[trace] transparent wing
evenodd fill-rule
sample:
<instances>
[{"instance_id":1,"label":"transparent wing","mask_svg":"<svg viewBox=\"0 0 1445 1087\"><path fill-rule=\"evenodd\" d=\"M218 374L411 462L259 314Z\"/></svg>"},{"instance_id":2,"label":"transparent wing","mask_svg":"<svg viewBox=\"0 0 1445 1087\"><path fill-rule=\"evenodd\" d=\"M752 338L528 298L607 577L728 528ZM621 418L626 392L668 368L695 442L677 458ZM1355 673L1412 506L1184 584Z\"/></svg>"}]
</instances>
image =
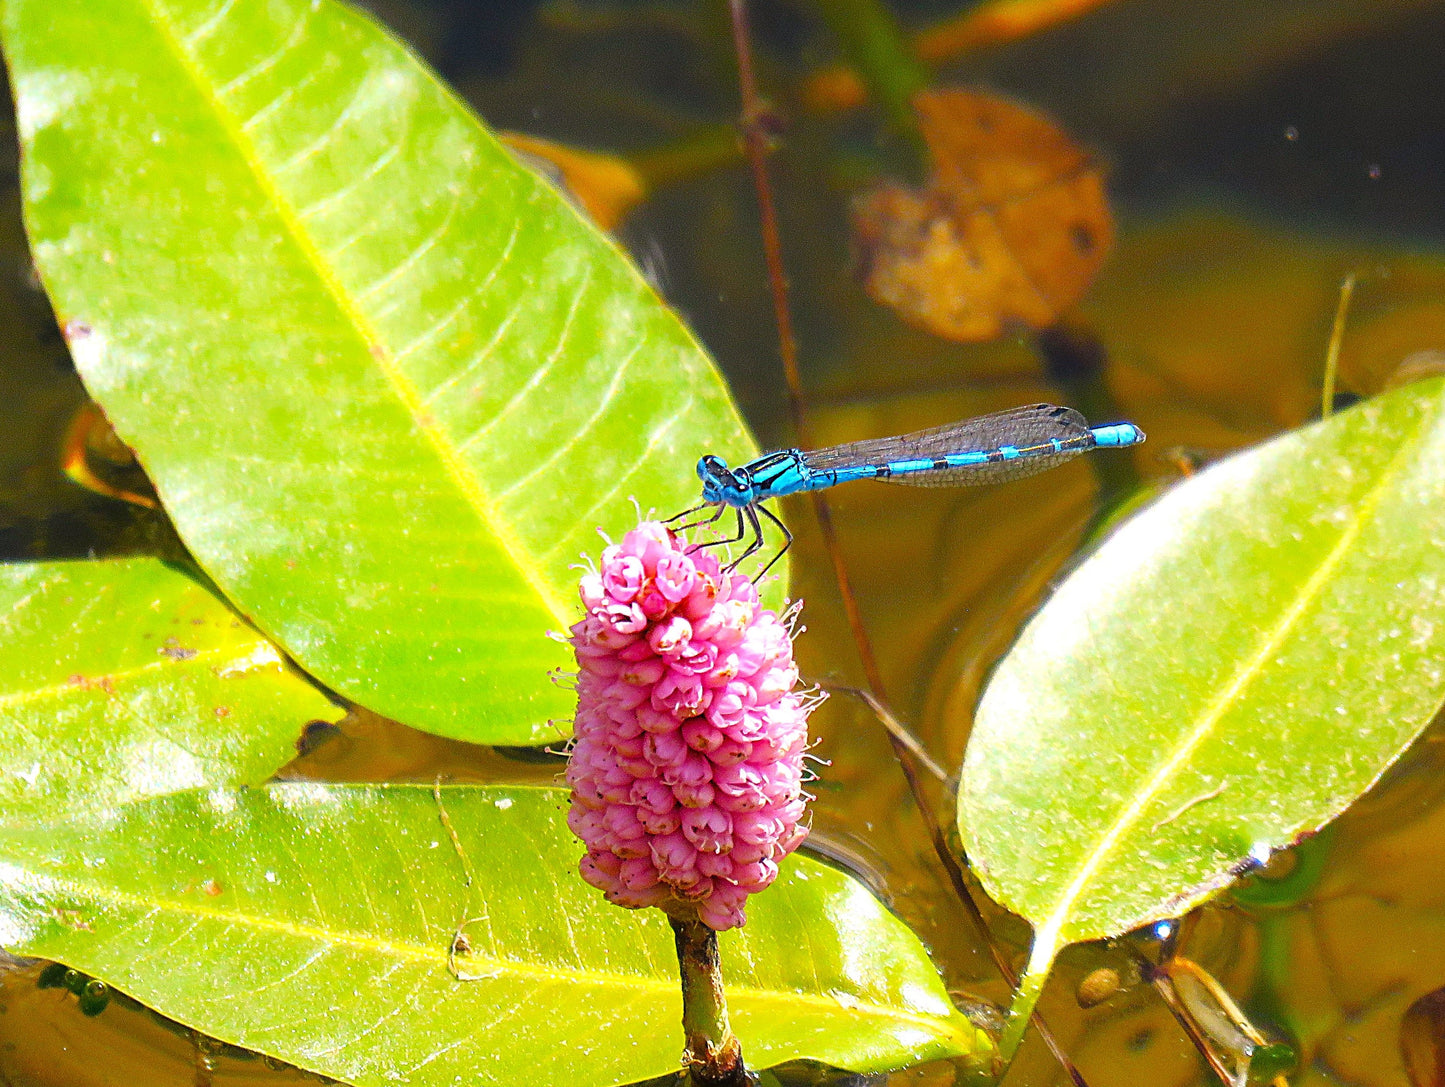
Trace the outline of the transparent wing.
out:
<instances>
[{"instance_id":1,"label":"transparent wing","mask_svg":"<svg viewBox=\"0 0 1445 1087\"><path fill-rule=\"evenodd\" d=\"M887 481L920 486L982 485L1020 478L1051 468L1082 453L1095 443L1087 421L1075 409L1047 404L1033 404L899 436L847 443L803 453L804 464L810 469L820 471L863 464L880 465L973 452L986 452L1010 445L1025 453L1018 458L896 474ZM1051 438L1060 441L1065 447L1056 453L1050 445Z\"/></svg>"}]
</instances>

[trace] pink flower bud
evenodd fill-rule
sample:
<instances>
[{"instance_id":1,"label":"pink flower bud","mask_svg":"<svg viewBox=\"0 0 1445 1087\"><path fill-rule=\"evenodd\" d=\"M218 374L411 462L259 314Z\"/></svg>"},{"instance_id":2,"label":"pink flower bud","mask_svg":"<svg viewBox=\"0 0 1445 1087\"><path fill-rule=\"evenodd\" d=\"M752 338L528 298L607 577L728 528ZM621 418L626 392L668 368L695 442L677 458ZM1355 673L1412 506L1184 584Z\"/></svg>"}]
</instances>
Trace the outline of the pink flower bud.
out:
<instances>
[{"instance_id":1,"label":"pink flower bud","mask_svg":"<svg viewBox=\"0 0 1445 1087\"><path fill-rule=\"evenodd\" d=\"M708 705L710 698L699 677L676 669L668 669L658 679L651 695L652 704L656 709L667 712L680 721L699 713Z\"/></svg>"},{"instance_id":2,"label":"pink flower bud","mask_svg":"<svg viewBox=\"0 0 1445 1087\"><path fill-rule=\"evenodd\" d=\"M605 891L617 885L621 862L610 853L601 851L587 853L579 863L579 869L582 876L588 883Z\"/></svg>"},{"instance_id":3,"label":"pink flower bud","mask_svg":"<svg viewBox=\"0 0 1445 1087\"><path fill-rule=\"evenodd\" d=\"M728 852L732 845L732 819L727 813L716 807L689 809L682 815L681 826L682 832L689 842L701 852L719 854Z\"/></svg>"},{"instance_id":4,"label":"pink flower bud","mask_svg":"<svg viewBox=\"0 0 1445 1087\"><path fill-rule=\"evenodd\" d=\"M715 886L712 894L707 901L700 903L698 907L699 920L719 931L745 924L746 918L745 912L746 892L736 886L715 881Z\"/></svg>"},{"instance_id":5,"label":"pink flower bud","mask_svg":"<svg viewBox=\"0 0 1445 1087\"><path fill-rule=\"evenodd\" d=\"M652 765L660 769L680 766L690 752L680 733L680 729L671 732L661 733L649 733L645 742L645 756Z\"/></svg>"},{"instance_id":6,"label":"pink flower bud","mask_svg":"<svg viewBox=\"0 0 1445 1087\"><path fill-rule=\"evenodd\" d=\"M710 781L715 768L707 757L689 749L679 764L658 769L658 776L675 790L680 786L696 788Z\"/></svg>"},{"instance_id":7,"label":"pink flower bud","mask_svg":"<svg viewBox=\"0 0 1445 1087\"><path fill-rule=\"evenodd\" d=\"M751 708L744 713L735 724L726 729L726 737L739 743L756 744L764 744L781 726L773 721L767 713L767 707Z\"/></svg>"},{"instance_id":8,"label":"pink flower bud","mask_svg":"<svg viewBox=\"0 0 1445 1087\"><path fill-rule=\"evenodd\" d=\"M714 802L716 795L716 790L709 780L708 782L692 785L680 782L672 787L674 795L680 805L689 808L695 808L706 807Z\"/></svg>"},{"instance_id":9,"label":"pink flower bud","mask_svg":"<svg viewBox=\"0 0 1445 1087\"><path fill-rule=\"evenodd\" d=\"M665 675L669 674L666 662L659 657L650 657L644 660L630 664L619 676L621 681L637 687L652 687Z\"/></svg>"},{"instance_id":10,"label":"pink flower bud","mask_svg":"<svg viewBox=\"0 0 1445 1087\"><path fill-rule=\"evenodd\" d=\"M675 615L653 626L647 635L647 643L657 655L668 657L675 657L689 644L692 633L691 624L684 618Z\"/></svg>"},{"instance_id":11,"label":"pink flower bud","mask_svg":"<svg viewBox=\"0 0 1445 1087\"><path fill-rule=\"evenodd\" d=\"M636 638L619 648L615 655L617 660L628 663L637 663L657 656L648 640Z\"/></svg>"},{"instance_id":12,"label":"pink flower bud","mask_svg":"<svg viewBox=\"0 0 1445 1087\"><path fill-rule=\"evenodd\" d=\"M570 829L591 849L604 848L607 832L599 811L573 805L569 812L567 821Z\"/></svg>"},{"instance_id":13,"label":"pink flower bud","mask_svg":"<svg viewBox=\"0 0 1445 1087\"><path fill-rule=\"evenodd\" d=\"M642 612L649 621L655 622L667 616L670 612L671 604L655 587L646 591L639 600Z\"/></svg>"},{"instance_id":14,"label":"pink flower bud","mask_svg":"<svg viewBox=\"0 0 1445 1087\"><path fill-rule=\"evenodd\" d=\"M649 836L655 837L669 834L680 829L681 825L681 808L676 808L664 813L657 813L647 809L638 809L639 821L645 828Z\"/></svg>"},{"instance_id":15,"label":"pink flower bud","mask_svg":"<svg viewBox=\"0 0 1445 1087\"><path fill-rule=\"evenodd\" d=\"M678 895L685 900L700 901L708 898L714 893L715 881L696 873L694 877L688 884L675 884L675 888Z\"/></svg>"},{"instance_id":16,"label":"pink flower bud","mask_svg":"<svg viewBox=\"0 0 1445 1087\"><path fill-rule=\"evenodd\" d=\"M677 727L677 719L665 712L654 708L650 703L650 695L649 701L636 707L633 713L640 729L646 732L658 734L674 732Z\"/></svg>"},{"instance_id":17,"label":"pink flower bud","mask_svg":"<svg viewBox=\"0 0 1445 1087\"><path fill-rule=\"evenodd\" d=\"M650 844L651 856L662 878L671 882L690 879L696 874L696 860L698 852L679 831L652 838Z\"/></svg>"},{"instance_id":18,"label":"pink flower bud","mask_svg":"<svg viewBox=\"0 0 1445 1087\"><path fill-rule=\"evenodd\" d=\"M729 766L746 761L753 755L755 744L747 742L742 742L726 737L710 754L713 762L720 766Z\"/></svg>"},{"instance_id":19,"label":"pink flower bud","mask_svg":"<svg viewBox=\"0 0 1445 1087\"><path fill-rule=\"evenodd\" d=\"M664 555L658 560L656 574L656 585L659 592L671 603L678 603L688 597L697 581L695 565L685 553L672 552Z\"/></svg>"},{"instance_id":20,"label":"pink flower bud","mask_svg":"<svg viewBox=\"0 0 1445 1087\"><path fill-rule=\"evenodd\" d=\"M589 611L606 603L607 595L601 576L596 573L588 573L581 578L579 590L583 604ZM578 626L574 625L571 629L574 635L578 633Z\"/></svg>"},{"instance_id":21,"label":"pink flower bud","mask_svg":"<svg viewBox=\"0 0 1445 1087\"><path fill-rule=\"evenodd\" d=\"M647 620L642 609L634 603L606 603L594 611L594 615L607 627L620 634L635 634L646 628Z\"/></svg>"},{"instance_id":22,"label":"pink flower bud","mask_svg":"<svg viewBox=\"0 0 1445 1087\"><path fill-rule=\"evenodd\" d=\"M707 683L707 679L715 669L719 651L716 645L709 642L691 641L671 658L671 667L677 671L700 677L700 682Z\"/></svg>"},{"instance_id":23,"label":"pink flower bud","mask_svg":"<svg viewBox=\"0 0 1445 1087\"><path fill-rule=\"evenodd\" d=\"M630 603L642 589L646 576L646 572L640 559L632 555L620 555L612 562L604 564L601 579L608 596L617 603Z\"/></svg>"},{"instance_id":24,"label":"pink flower bud","mask_svg":"<svg viewBox=\"0 0 1445 1087\"><path fill-rule=\"evenodd\" d=\"M626 908L635 909L661 905L669 898L669 889L658 883L644 890L632 890L617 884L605 890L604 897L613 904Z\"/></svg>"},{"instance_id":25,"label":"pink flower bud","mask_svg":"<svg viewBox=\"0 0 1445 1087\"><path fill-rule=\"evenodd\" d=\"M779 816L768 810L761 810L753 812L733 814L733 829L735 837L740 841L751 844L765 844L778 839L786 832L785 823Z\"/></svg>"},{"instance_id":26,"label":"pink flower bud","mask_svg":"<svg viewBox=\"0 0 1445 1087\"><path fill-rule=\"evenodd\" d=\"M618 881L627 889L633 891L645 890L656 885L659 881L656 868L649 859L640 857L622 861L618 873Z\"/></svg>"},{"instance_id":27,"label":"pink flower bud","mask_svg":"<svg viewBox=\"0 0 1445 1087\"><path fill-rule=\"evenodd\" d=\"M629 796L629 802L636 806L658 814L665 814L677 806L672 790L661 781L654 778L643 778L633 783Z\"/></svg>"},{"instance_id":28,"label":"pink flower bud","mask_svg":"<svg viewBox=\"0 0 1445 1087\"><path fill-rule=\"evenodd\" d=\"M705 754L710 754L722 746L726 738L722 731L701 718L692 718L683 724L681 730L682 737L689 747Z\"/></svg>"},{"instance_id":29,"label":"pink flower bud","mask_svg":"<svg viewBox=\"0 0 1445 1087\"><path fill-rule=\"evenodd\" d=\"M697 859L697 868L702 875L716 879L727 879L731 877L735 862L729 853L717 852L699 852Z\"/></svg>"},{"instance_id":30,"label":"pink flower bud","mask_svg":"<svg viewBox=\"0 0 1445 1087\"><path fill-rule=\"evenodd\" d=\"M778 866L770 859L766 858L745 864L734 865L733 880L743 889L752 892L761 890L771 884L778 874Z\"/></svg>"}]
</instances>

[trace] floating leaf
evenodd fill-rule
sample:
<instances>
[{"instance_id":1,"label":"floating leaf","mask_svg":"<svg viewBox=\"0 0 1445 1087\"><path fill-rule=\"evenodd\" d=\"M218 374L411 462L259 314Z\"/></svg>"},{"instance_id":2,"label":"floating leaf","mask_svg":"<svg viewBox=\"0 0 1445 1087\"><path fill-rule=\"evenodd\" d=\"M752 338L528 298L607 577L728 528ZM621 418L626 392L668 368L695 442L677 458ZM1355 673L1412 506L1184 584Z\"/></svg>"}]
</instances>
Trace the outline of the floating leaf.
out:
<instances>
[{"instance_id":1,"label":"floating leaf","mask_svg":"<svg viewBox=\"0 0 1445 1087\"><path fill-rule=\"evenodd\" d=\"M1445 696L1445 508L1445 422L1440 381L1395 391L1216 465L1178 486L1119 530L1075 572L1030 624L983 694L966 757L958 810L963 842L990 894L1035 925L1035 946L1016 1010L1029 1008L1058 949L1072 941L1108 936L1185 911L1228 883L1246 860L1320 828L1369 787L1432 718Z\"/></svg>"},{"instance_id":2,"label":"floating leaf","mask_svg":"<svg viewBox=\"0 0 1445 1087\"><path fill-rule=\"evenodd\" d=\"M648 196L646 181L635 167L621 157L569 147L558 142L522 133L506 132L498 134L501 141L528 164L550 178L571 197L600 229L614 231L633 209Z\"/></svg>"},{"instance_id":3,"label":"floating leaf","mask_svg":"<svg viewBox=\"0 0 1445 1087\"><path fill-rule=\"evenodd\" d=\"M662 913L612 908L576 875L577 843L564 824L565 791L519 787L448 787L439 795L476 879L470 889L430 787L289 785L254 791L185 794L134 807L119 821L0 831L0 928L9 951L55 958L103 979L172 1017L217 1037L356 1084L608 1084L675 1071L682 1047L680 994L671 933ZM752 902L747 929L722 937L722 955L734 1025L755 1067L806 1056L863 1072L959 1054L987 1055L987 1038L952 1007L920 944L861 885L836 870L802 859L790 862L775 886ZM459 981L447 968L459 927L466 944L454 959Z\"/></svg>"},{"instance_id":4,"label":"floating leaf","mask_svg":"<svg viewBox=\"0 0 1445 1087\"><path fill-rule=\"evenodd\" d=\"M958 88L920 92L913 101L929 154L931 178L922 192L890 182L857 198L853 210L853 230L865 286L871 296L923 330L948 339L970 341L995 339L1014 326L1046 328L1081 297L1112 246L1113 228L1099 165L1045 117L1004 99Z\"/></svg>"},{"instance_id":5,"label":"floating leaf","mask_svg":"<svg viewBox=\"0 0 1445 1087\"><path fill-rule=\"evenodd\" d=\"M130 803L146 797L196 788L261 783L295 755L294 743L309 719L337 719L340 710L284 663L276 648L194 580L154 559L0 565L0 824L14 825Z\"/></svg>"},{"instance_id":6,"label":"floating leaf","mask_svg":"<svg viewBox=\"0 0 1445 1087\"><path fill-rule=\"evenodd\" d=\"M521 167L419 62L366 18L331 0L17 0L4 6L5 43L20 115L28 224L36 258L88 387L147 469L186 544L224 592L308 670L350 699L403 722L463 739L520 743L555 737L570 700L544 678L568 656L544 634L575 621L573 564L601 526L620 532L635 518L628 495L668 513L696 496L690 465L703 450L744 457L752 450L723 386L695 341L614 246L533 173Z\"/></svg>"}]
</instances>

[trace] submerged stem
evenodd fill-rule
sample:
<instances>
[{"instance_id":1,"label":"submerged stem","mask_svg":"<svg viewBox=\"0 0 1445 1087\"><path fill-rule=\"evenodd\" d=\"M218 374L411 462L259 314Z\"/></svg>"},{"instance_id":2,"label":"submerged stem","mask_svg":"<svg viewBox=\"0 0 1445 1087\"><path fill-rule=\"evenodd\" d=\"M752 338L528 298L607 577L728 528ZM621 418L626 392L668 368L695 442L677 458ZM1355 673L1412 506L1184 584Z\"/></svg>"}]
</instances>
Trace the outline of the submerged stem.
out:
<instances>
[{"instance_id":1,"label":"submerged stem","mask_svg":"<svg viewBox=\"0 0 1445 1087\"><path fill-rule=\"evenodd\" d=\"M739 1042L730 1027L722 981L716 933L700 921L668 916L674 932L682 985L685 1044L684 1060L693 1082L701 1087L745 1087L749 1082Z\"/></svg>"}]
</instances>

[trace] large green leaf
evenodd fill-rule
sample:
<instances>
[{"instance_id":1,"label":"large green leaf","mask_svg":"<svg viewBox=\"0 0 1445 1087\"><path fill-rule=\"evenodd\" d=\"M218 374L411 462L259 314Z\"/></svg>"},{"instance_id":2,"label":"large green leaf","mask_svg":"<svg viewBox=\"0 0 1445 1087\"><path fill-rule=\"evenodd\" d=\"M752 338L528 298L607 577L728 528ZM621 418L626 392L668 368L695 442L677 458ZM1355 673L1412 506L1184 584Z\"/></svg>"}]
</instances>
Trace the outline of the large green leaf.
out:
<instances>
[{"instance_id":1,"label":"large green leaf","mask_svg":"<svg viewBox=\"0 0 1445 1087\"><path fill-rule=\"evenodd\" d=\"M959 825L970 857L991 894L1035 925L1035 945L1017 1009L1029 1007L1057 951L1070 941L1107 936L1183 912L1229 882L1240 863L1323 825L1367 789L1434 716L1445 694L1445 421L1440 380L1402 389L1225 461L1179 485L1119 530L1069 578L1026 629L985 690L968 748L959 801Z\"/></svg>"},{"instance_id":2,"label":"large green leaf","mask_svg":"<svg viewBox=\"0 0 1445 1087\"><path fill-rule=\"evenodd\" d=\"M98 976L205 1033L359 1084L606 1084L659 1075L678 1067L681 1009L671 932L660 912L616 910L575 874L580 846L564 826L565 790L454 785L439 794L476 880L470 888L430 787L291 784L253 791L184 794L133 807L120 821L0 831L0 932L10 951L56 958ZM721 940L733 1023L755 1067L806 1056L865 1071L958 1053L986 1056L987 1038L954 1010L919 943L859 883L813 861L796 860L771 890L753 899L748 927ZM458 960L461 982L448 971L448 950L461 921L473 951Z\"/></svg>"},{"instance_id":3,"label":"large green leaf","mask_svg":"<svg viewBox=\"0 0 1445 1087\"><path fill-rule=\"evenodd\" d=\"M20 115L27 219L36 259L85 382L150 473L185 542L230 599L326 684L375 711L435 732L494 743L555 738L570 701L544 677L568 657L546 634L576 621L573 564L601 526L618 532L634 517L629 495L669 513L697 493L690 468L701 450L744 456L751 447L721 382L694 340L617 249L548 186L516 163L429 71L367 19L333 0L14 0L4 5L4 37Z\"/></svg>"},{"instance_id":4,"label":"large green leaf","mask_svg":"<svg viewBox=\"0 0 1445 1087\"><path fill-rule=\"evenodd\" d=\"M0 565L0 825L29 824L181 790L260 783L295 755L294 745L308 719L336 719L341 711L285 664L276 648L200 584L155 559Z\"/></svg>"}]
</instances>

